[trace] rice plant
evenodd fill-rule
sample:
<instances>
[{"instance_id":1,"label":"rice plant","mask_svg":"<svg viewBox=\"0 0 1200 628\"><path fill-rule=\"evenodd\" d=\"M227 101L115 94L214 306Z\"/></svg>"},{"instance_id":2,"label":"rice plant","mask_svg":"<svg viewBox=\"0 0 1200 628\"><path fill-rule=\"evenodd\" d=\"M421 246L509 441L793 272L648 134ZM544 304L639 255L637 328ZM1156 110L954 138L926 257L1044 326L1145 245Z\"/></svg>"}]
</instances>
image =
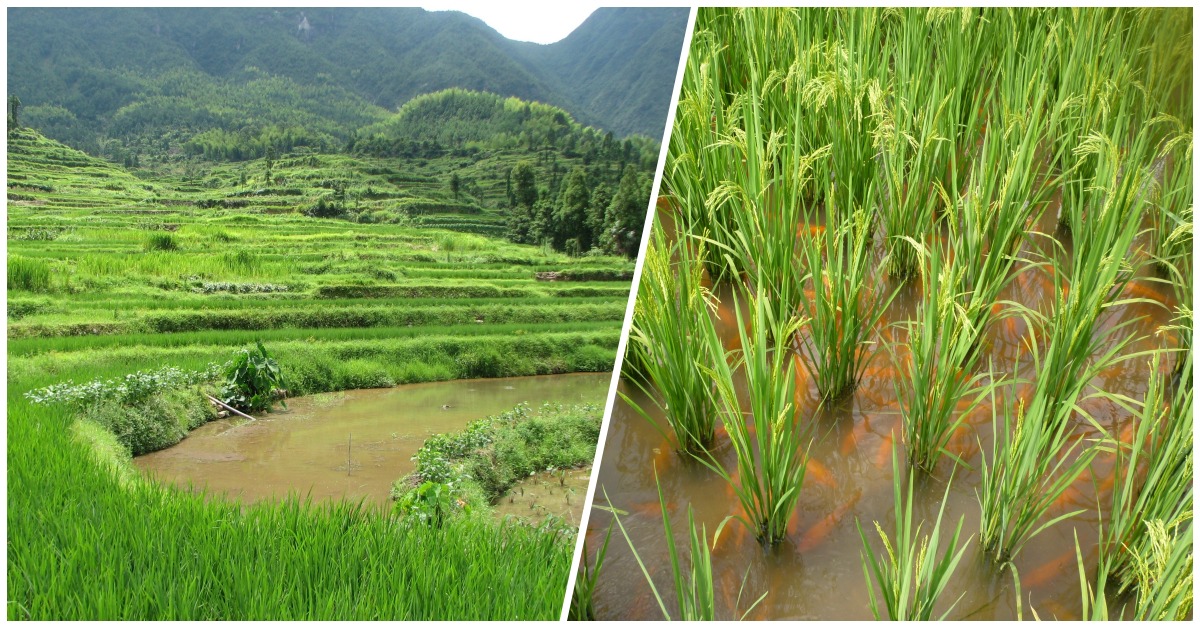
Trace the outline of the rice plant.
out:
<instances>
[{"instance_id":1,"label":"rice plant","mask_svg":"<svg viewBox=\"0 0 1200 628\"><path fill-rule=\"evenodd\" d=\"M576 621L595 621L594 596L598 580L603 566L612 532L612 525L607 528L604 540L597 553L594 565L589 568L587 556L587 544L585 539L580 560L579 570L577 574L568 619Z\"/></svg>"},{"instance_id":2,"label":"rice plant","mask_svg":"<svg viewBox=\"0 0 1200 628\"><path fill-rule=\"evenodd\" d=\"M873 83L868 95L875 118L874 141L879 153L880 170L884 181L880 215L887 251L888 275L901 280L911 279L919 272L919 259L926 234L932 230L938 197L935 186L945 171L953 149L952 138L940 135L939 131L945 128L950 98L942 84L942 76L928 61L928 28L925 17L917 12L905 12L891 45L896 76L889 88Z\"/></svg>"},{"instance_id":3,"label":"rice plant","mask_svg":"<svg viewBox=\"0 0 1200 628\"><path fill-rule=\"evenodd\" d=\"M1134 552L1134 568L1137 578L1137 596L1133 619L1140 621L1179 621L1191 618L1193 602L1193 519L1189 516L1169 523L1158 520L1146 520L1148 543L1139 551Z\"/></svg>"},{"instance_id":4,"label":"rice plant","mask_svg":"<svg viewBox=\"0 0 1200 628\"><path fill-rule=\"evenodd\" d=\"M1029 540L1049 527L1082 512L1077 510L1046 519L1046 513L1058 498L1090 464L1096 453L1095 448L1084 446L1084 441L1070 439L1069 423L1060 416L1043 418L1042 409L1047 402L1043 396L1035 394L1034 402L1028 408L1009 394L993 405L992 423L994 438L990 454L983 457L980 469L980 486L978 496L981 509L980 545L999 563L1007 564ZM996 411L1003 407L1002 416Z\"/></svg>"},{"instance_id":5,"label":"rice plant","mask_svg":"<svg viewBox=\"0 0 1200 628\"><path fill-rule=\"evenodd\" d=\"M771 347L771 338L788 338L802 323L796 318L781 320L776 318L774 309L763 298L749 296L750 323L748 331L735 294L741 353L732 364L726 359L718 359L712 364L698 364L699 369L716 384L713 398L737 456L737 479L714 460L700 460L731 484L743 512L737 516L763 544L774 544L785 537L788 520L793 516L806 473L810 432L798 419L795 405L796 391L795 362L792 352L783 346ZM721 355L721 340L714 328L709 325L702 340L713 355ZM741 368L749 395L749 407L745 407L738 393L733 372Z\"/></svg>"},{"instance_id":6,"label":"rice plant","mask_svg":"<svg viewBox=\"0 0 1200 628\"><path fill-rule=\"evenodd\" d=\"M688 526L690 551L688 568L682 567L669 518L666 501L656 474L656 481L668 554L678 607L677 619L685 621L712 621L717 619L715 599L711 550L707 542L707 531L704 525L697 531L692 506L688 506ZM615 521L647 582L665 620L673 619L658 590L619 517L621 513L612 507L605 490L605 498L611 506L602 509L611 512ZM742 618L749 614L766 595L766 592L744 612Z\"/></svg>"},{"instance_id":7,"label":"rice plant","mask_svg":"<svg viewBox=\"0 0 1200 628\"><path fill-rule=\"evenodd\" d=\"M889 619L896 621L928 621L933 618L934 610L970 542L969 537L960 547L958 543L963 523L962 515L946 548L939 556L942 522L950 487L948 483L930 533L918 542L924 522L913 522L913 476L908 474L907 493L902 495L903 476L897 455L893 449L893 491L895 522L894 537L890 538L877 520L874 525L885 547L885 556L877 557L857 519L856 524L863 545L862 563L872 613L876 620L882 619L871 578L879 586ZM956 599L937 620L944 620L958 603Z\"/></svg>"},{"instance_id":8,"label":"rice plant","mask_svg":"<svg viewBox=\"0 0 1200 628\"><path fill-rule=\"evenodd\" d=\"M930 249L925 264L925 295L918 307L917 318L902 325L907 332L910 360L902 363L899 376L893 381L902 417L904 443L910 465L931 473L943 453L960 463L965 464L945 448L969 412L983 402L994 388L995 384L985 384L986 375L974 372L979 353L975 352L972 324L957 298L957 288L964 268L956 259L944 266L942 250ZM968 399L966 408L959 408L959 402ZM896 362L895 351L888 347Z\"/></svg>"},{"instance_id":9,"label":"rice plant","mask_svg":"<svg viewBox=\"0 0 1200 628\"><path fill-rule=\"evenodd\" d=\"M146 239L145 246L145 251L177 251L180 247L178 241L172 234L166 233L153 233Z\"/></svg>"},{"instance_id":10,"label":"rice plant","mask_svg":"<svg viewBox=\"0 0 1200 628\"><path fill-rule=\"evenodd\" d=\"M1179 386L1171 396L1158 367L1163 354L1155 353L1150 365L1148 387L1140 414L1130 419L1138 422L1129 444L1113 439L1110 446L1116 460L1113 471L1116 475L1108 521L1100 546L1106 568L1121 592L1141 584L1146 560L1139 557L1155 555L1161 550L1154 545L1160 541L1151 534L1150 522L1176 522L1191 517L1193 506L1192 480L1194 476L1192 394L1191 386ZM1184 373L1190 380L1192 366L1189 352Z\"/></svg>"},{"instance_id":11,"label":"rice plant","mask_svg":"<svg viewBox=\"0 0 1200 628\"><path fill-rule=\"evenodd\" d=\"M710 394L712 383L695 365L710 363L725 353L723 349L714 355L711 346L704 342L704 329L711 327L709 296L702 285L704 241L677 234L673 244L667 243L661 222L656 220L652 232L653 243L647 248L643 277L629 339L638 345L643 356L642 369L662 399L661 408L674 434L676 445L680 451L695 455L704 451L714 442L716 417ZM626 402L661 432L666 433L640 405L623 395ZM658 403L653 391L640 380L636 384Z\"/></svg>"},{"instance_id":12,"label":"rice plant","mask_svg":"<svg viewBox=\"0 0 1200 628\"><path fill-rule=\"evenodd\" d=\"M1167 274L1170 266L1187 266L1192 248L1193 226L1193 132L1180 120L1172 116L1162 115L1152 121L1173 127L1174 133L1164 140L1158 152L1158 166L1163 174L1162 193L1149 209L1153 233L1153 256L1156 266L1161 273Z\"/></svg>"},{"instance_id":13,"label":"rice plant","mask_svg":"<svg viewBox=\"0 0 1200 628\"><path fill-rule=\"evenodd\" d=\"M871 219L866 209L860 209L844 220L838 219L835 212L825 211L825 228L817 235L801 239L799 256L806 267L811 288L800 293L802 309L810 323L796 339L797 350L803 356L805 365L813 376L822 397L827 400L837 399L853 391L874 353L870 344L877 323L896 292L883 296L870 273L871 249Z\"/></svg>"},{"instance_id":14,"label":"rice plant","mask_svg":"<svg viewBox=\"0 0 1200 628\"><path fill-rule=\"evenodd\" d=\"M51 273L49 264L42 260L17 256L9 256L7 260L7 289L11 291L16 290L23 290L33 292L49 292L51 284Z\"/></svg>"}]
</instances>

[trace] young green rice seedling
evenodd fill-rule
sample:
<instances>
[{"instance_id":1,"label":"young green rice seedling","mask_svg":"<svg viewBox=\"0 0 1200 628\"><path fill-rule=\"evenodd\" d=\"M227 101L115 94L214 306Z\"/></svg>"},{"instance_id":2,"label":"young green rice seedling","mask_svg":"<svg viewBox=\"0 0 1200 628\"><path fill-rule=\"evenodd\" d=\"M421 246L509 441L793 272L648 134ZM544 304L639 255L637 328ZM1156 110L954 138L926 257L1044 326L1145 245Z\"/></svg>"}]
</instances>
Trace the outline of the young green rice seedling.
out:
<instances>
[{"instance_id":1,"label":"young green rice seedling","mask_svg":"<svg viewBox=\"0 0 1200 628\"><path fill-rule=\"evenodd\" d=\"M797 349L816 382L822 398L829 400L837 399L853 391L873 354L870 345L875 326L896 292L883 297L870 273L871 251L871 219L866 209L859 209L846 219L839 219L834 213L825 212L824 227L817 235L801 238L799 255L808 272L808 279L812 288L801 292L802 311L811 322L796 339Z\"/></svg>"},{"instance_id":2,"label":"young green rice seedling","mask_svg":"<svg viewBox=\"0 0 1200 628\"><path fill-rule=\"evenodd\" d=\"M737 457L737 480L714 460L700 460L731 484L743 511L738 516L763 544L772 544L782 540L803 486L808 460L807 447L811 445L810 431L796 417L796 367L793 353L783 345L772 345L771 338L789 338L802 324L797 318L778 320L774 309L763 298L749 296L750 322L748 330L735 294L734 310L737 314L741 354L732 364L726 359L717 359L714 363L697 365L715 384L714 400ZM706 328L704 339L713 355L721 355L722 343L716 331L712 326ZM744 406L735 382L734 372L740 369L744 376L749 398L749 407Z\"/></svg>"},{"instance_id":3,"label":"young green rice seedling","mask_svg":"<svg viewBox=\"0 0 1200 628\"><path fill-rule=\"evenodd\" d=\"M716 419L710 395L712 382L695 364L709 364L725 354L723 349L714 354L704 339L704 329L711 328L709 295L702 285L703 241L677 232L674 243L668 245L661 222L656 220L652 232L652 243L647 249L643 277L629 339L640 346L642 372L648 376L653 388L638 379L633 381L658 403L654 390L662 397L661 406L680 451L696 455L706 450L714 440ZM626 402L666 436L666 432L636 403L622 395Z\"/></svg>"},{"instance_id":4,"label":"young green rice seedling","mask_svg":"<svg viewBox=\"0 0 1200 628\"><path fill-rule=\"evenodd\" d=\"M863 544L862 563L871 609L876 621L882 618L872 584L872 577L879 588L889 619L896 621L928 621L933 618L934 609L945 589L970 542L970 537L959 547L958 542L963 523L962 515L947 546L939 557L939 547L943 517L949 491L948 485L930 533L918 542L924 522L917 522L914 529L913 506L913 476L908 474L907 493L902 495L902 475L897 453L893 450L893 489L895 525L894 537L890 538L877 520L875 527L884 545L885 555L877 557L860 524L856 519L856 525ZM958 603L956 599L937 620L944 620Z\"/></svg>"},{"instance_id":5,"label":"young green rice seedling","mask_svg":"<svg viewBox=\"0 0 1200 628\"><path fill-rule=\"evenodd\" d=\"M954 432L962 425L963 417L985 400L996 384L987 384L984 374L973 372L979 355L974 349L971 322L957 299L956 291L963 269L957 258L948 264L943 261L944 252L940 248L929 249L925 266L925 295L918 308L916 319L905 323L910 360L901 367L901 375L892 382L900 403L904 442L910 466L932 473L942 453L965 465L946 448ZM958 404L962 399L970 399L967 408L959 408ZM899 363L892 348L888 347L894 362Z\"/></svg>"}]
</instances>

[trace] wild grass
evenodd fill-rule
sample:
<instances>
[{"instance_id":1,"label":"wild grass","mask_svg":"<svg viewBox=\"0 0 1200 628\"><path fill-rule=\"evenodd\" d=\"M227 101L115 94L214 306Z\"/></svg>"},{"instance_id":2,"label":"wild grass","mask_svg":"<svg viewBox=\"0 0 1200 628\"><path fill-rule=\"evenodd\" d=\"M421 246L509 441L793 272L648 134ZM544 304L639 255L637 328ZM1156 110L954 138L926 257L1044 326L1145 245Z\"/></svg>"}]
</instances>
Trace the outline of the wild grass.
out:
<instances>
[{"instance_id":1,"label":"wild grass","mask_svg":"<svg viewBox=\"0 0 1200 628\"><path fill-rule=\"evenodd\" d=\"M929 535L919 539L924 522L913 522L913 474L908 474L907 493L902 495L903 475L897 455L893 449L893 490L895 525L894 537L890 538L877 520L875 526L886 552L878 558L857 519L856 524L863 546L862 564L872 613L877 621L882 618L871 580L879 587L889 619L895 621L928 621L933 619L934 610L970 542L970 537L960 547L958 543L963 523L961 516L945 550L939 555L942 521L949 492L948 485ZM944 620L953 610L957 600L937 619Z\"/></svg>"},{"instance_id":2,"label":"wild grass","mask_svg":"<svg viewBox=\"0 0 1200 628\"><path fill-rule=\"evenodd\" d=\"M853 391L874 354L871 344L876 325L896 292L884 296L882 288L875 284L871 271L871 219L866 209L857 209L848 219L839 219L835 212L826 211L824 228L818 234L801 239L799 256L808 272L807 278L812 291L801 291L802 312L810 322L796 338L797 349L824 399L835 400Z\"/></svg>"},{"instance_id":3,"label":"wild grass","mask_svg":"<svg viewBox=\"0 0 1200 628\"><path fill-rule=\"evenodd\" d=\"M774 308L758 296L749 296L750 319L748 329L735 294L735 309L742 351L730 364L729 356L717 359L712 365L700 364L696 367L715 383L713 399L737 456L737 479L713 459L699 459L730 484L743 511L737 516L762 543L769 545L784 540L788 522L794 514L806 473L812 430L797 417L795 358L786 346L772 345L771 338L789 338L803 322L796 318L777 320ZM714 355L725 356L722 342L714 327L709 325L702 340ZM749 401L747 408L739 396L733 373L739 369L745 378Z\"/></svg>"},{"instance_id":4,"label":"wild grass","mask_svg":"<svg viewBox=\"0 0 1200 628\"><path fill-rule=\"evenodd\" d=\"M663 400L658 400L646 383L634 380L661 408L674 435L675 446L683 453L700 456L713 444L717 419L710 393L712 383L696 365L710 363L724 355L724 349L715 355L711 346L703 341L703 328L711 326L709 293L702 285L705 242L677 233L669 245L661 223L656 220L652 232L652 241L646 252L642 282L630 331L630 342L635 343L641 356L641 369ZM626 402L667 437L666 431L635 402L623 395Z\"/></svg>"}]
</instances>

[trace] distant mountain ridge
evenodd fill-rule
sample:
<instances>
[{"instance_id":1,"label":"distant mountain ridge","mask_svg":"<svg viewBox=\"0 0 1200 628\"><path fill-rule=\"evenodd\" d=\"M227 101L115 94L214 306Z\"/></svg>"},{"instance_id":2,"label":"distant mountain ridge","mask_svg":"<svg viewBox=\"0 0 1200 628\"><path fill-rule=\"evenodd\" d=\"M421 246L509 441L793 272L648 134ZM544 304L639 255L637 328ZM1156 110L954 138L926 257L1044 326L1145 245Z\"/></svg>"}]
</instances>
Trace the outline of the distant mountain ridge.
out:
<instances>
[{"instance_id":1,"label":"distant mountain ridge","mask_svg":"<svg viewBox=\"0 0 1200 628\"><path fill-rule=\"evenodd\" d=\"M418 95L456 87L544 102L567 110L579 121L623 136L634 133L661 138L686 25L688 9L599 9L566 39L548 46L508 40L476 18L458 12L431 12L413 8L99 9L15 8L8 11L8 91L24 101L25 121L59 140L92 150L106 137L143 145L178 132L186 136L213 128L257 126L300 127L344 140L359 128L379 122Z\"/></svg>"}]
</instances>

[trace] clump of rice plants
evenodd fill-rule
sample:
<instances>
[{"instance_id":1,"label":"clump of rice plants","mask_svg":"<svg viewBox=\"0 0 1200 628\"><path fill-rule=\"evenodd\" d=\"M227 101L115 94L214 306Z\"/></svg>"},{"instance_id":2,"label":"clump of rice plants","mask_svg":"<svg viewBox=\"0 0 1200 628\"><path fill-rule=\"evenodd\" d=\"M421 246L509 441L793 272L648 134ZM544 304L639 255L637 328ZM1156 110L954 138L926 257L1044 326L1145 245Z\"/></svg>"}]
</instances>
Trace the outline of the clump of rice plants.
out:
<instances>
[{"instance_id":1,"label":"clump of rice plants","mask_svg":"<svg viewBox=\"0 0 1200 628\"><path fill-rule=\"evenodd\" d=\"M872 576L880 588L889 619L896 621L928 621L933 618L934 608L945 589L970 542L970 537L960 547L958 543L963 523L962 515L945 550L939 557L940 532L949 489L948 485L929 535L918 540L924 522L917 522L914 529L913 510L913 476L908 474L907 493L902 496L901 485L903 481L898 457L893 449L893 490L895 525L895 536L891 539L876 520L875 527L885 547L885 557L877 558L859 522L855 521L863 546L863 573L867 580L870 608L876 620L882 619L872 584ZM956 600L937 620L944 620L954 608Z\"/></svg>"},{"instance_id":2,"label":"clump of rice plants","mask_svg":"<svg viewBox=\"0 0 1200 628\"><path fill-rule=\"evenodd\" d=\"M16 290L23 290L31 292L49 292L51 285L51 273L49 264L41 260L16 256L9 256L7 262L7 289L11 291Z\"/></svg>"},{"instance_id":3,"label":"clump of rice plants","mask_svg":"<svg viewBox=\"0 0 1200 628\"><path fill-rule=\"evenodd\" d=\"M1183 122L1173 116L1163 115L1153 121L1168 124L1174 128L1175 133L1164 140L1157 156L1163 175L1162 192L1149 210L1153 232L1153 255L1156 266L1161 273L1167 274L1171 266L1185 265L1192 249L1193 227L1193 134Z\"/></svg>"},{"instance_id":4,"label":"clump of rice plants","mask_svg":"<svg viewBox=\"0 0 1200 628\"><path fill-rule=\"evenodd\" d=\"M1096 453L1095 448L1083 446L1083 440L1071 441L1068 421L1061 415L1045 417L1044 410L1049 401L1043 396L1035 394L1035 402L1028 407L1008 394L993 406L993 445L989 456L985 455L980 468L981 485L978 495L981 511L981 547L1001 564L1008 564L1030 539L1052 525L1082 512L1077 510L1045 520L1045 516L1054 502L1090 464Z\"/></svg>"},{"instance_id":5,"label":"clump of rice plants","mask_svg":"<svg viewBox=\"0 0 1200 628\"><path fill-rule=\"evenodd\" d=\"M169 233L152 233L145 241L144 247L146 251L176 251L181 248L175 236Z\"/></svg>"},{"instance_id":6,"label":"clump of rice plants","mask_svg":"<svg viewBox=\"0 0 1200 628\"><path fill-rule=\"evenodd\" d=\"M973 372L978 358L974 345L975 334L970 320L957 298L957 287L964 269L956 260L943 267L942 251L930 249L925 268L925 298L918 307L916 320L906 322L910 360L900 366L900 375L893 383L901 408L904 442L910 465L931 473L943 452L960 462L946 447L956 429L962 425L964 416L984 401L995 385L984 385L985 374ZM961 399L970 399L965 409L957 407Z\"/></svg>"},{"instance_id":7,"label":"clump of rice plants","mask_svg":"<svg viewBox=\"0 0 1200 628\"><path fill-rule=\"evenodd\" d=\"M641 360L641 370L650 380L663 399L661 405L680 451L695 455L705 451L714 442L716 417L711 398L711 380L695 365L711 363L725 352L713 353L713 347L703 341L705 328L713 325L709 319L709 296L702 284L703 269L698 260L703 258L704 242L678 234L673 245L667 245L661 222L656 221L652 233L653 240L646 253L643 277L630 334L630 342L636 344ZM625 397L627 402L658 429L663 431L639 405ZM657 400L643 382L637 382L649 395Z\"/></svg>"},{"instance_id":8,"label":"clump of rice plants","mask_svg":"<svg viewBox=\"0 0 1200 628\"><path fill-rule=\"evenodd\" d=\"M837 399L853 391L873 354L869 347L870 339L883 312L896 293L883 297L873 282L869 267L871 259L871 218L865 209L859 209L843 221L827 210L824 227L819 234L801 239L799 256L806 266L812 288L801 292L802 309L810 322L797 338L797 349L815 380L823 399Z\"/></svg>"},{"instance_id":9,"label":"clump of rice plants","mask_svg":"<svg viewBox=\"0 0 1200 628\"><path fill-rule=\"evenodd\" d=\"M781 320L776 318L774 309L763 298L749 296L750 330L734 297L742 350L732 364L727 358L719 358L711 365L697 365L715 384L714 401L720 410L721 419L737 455L737 480L716 461L700 459L730 484L744 512L737 517L766 545L783 540L789 519L793 516L807 469L808 455L806 442L811 443L810 430L797 418L795 363L792 352L782 345L772 348L771 338L788 338L803 322L795 318ZM703 341L714 355L724 356L720 338L711 324L705 330ZM744 406L738 394L733 372L740 368L745 378L749 396L749 407Z\"/></svg>"},{"instance_id":10,"label":"clump of rice plants","mask_svg":"<svg viewBox=\"0 0 1200 628\"><path fill-rule=\"evenodd\" d=\"M1108 523L1100 545L1104 566L1122 591L1137 586L1145 580L1146 560L1142 557L1155 555L1161 549L1150 525L1151 521L1176 523L1191 518L1193 507L1192 480L1194 476L1192 386L1179 386L1171 396L1159 368L1162 353L1155 353L1150 366L1148 387L1140 415L1130 418L1138 423L1128 444L1113 439L1109 448L1116 458L1114 489ZM1184 372L1189 380L1192 366L1189 352Z\"/></svg>"},{"instance_id":11,"label":"clump of rice plants","mask_svg":"<svg viewBox=\"0 0 1200 628\"><path fill-rule=\"evenodd\" d=\"M893 54L896 78L889 87L874 83L869 93L872 110L877 112L874 136L884 182L880 213L887 251L887 265L889 276L906 281L918 274L921 245L934 223L935 207L938 197L934 184L940 179L954 147L947 137L938 134L946 125L941 118L951 115L947 109L950 98L941 82L943 78L928 61L928 33L925 17L915 12L907 12L895 34Z\"/></svg>"}]
</instances>

